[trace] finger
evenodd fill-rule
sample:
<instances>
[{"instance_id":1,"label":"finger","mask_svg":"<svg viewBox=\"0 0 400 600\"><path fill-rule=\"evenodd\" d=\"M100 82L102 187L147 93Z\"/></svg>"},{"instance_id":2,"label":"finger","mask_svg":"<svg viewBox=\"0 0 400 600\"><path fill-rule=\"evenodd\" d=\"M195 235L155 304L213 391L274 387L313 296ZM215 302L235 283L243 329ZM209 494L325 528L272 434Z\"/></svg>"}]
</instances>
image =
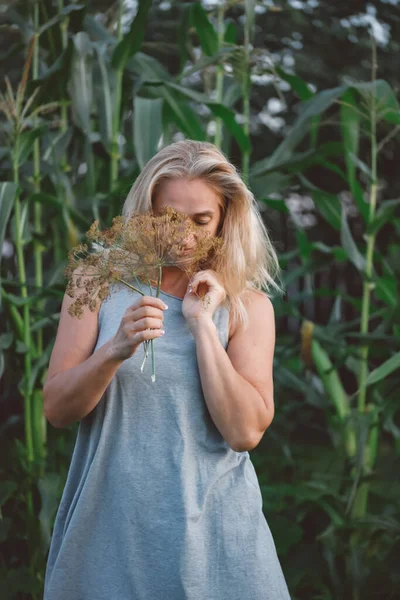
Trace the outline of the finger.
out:
<instances>
[{"instance_id":1,"label":"finger","mask_svg":"<svg viewBox=\"0 0 400 600\"><path fill-rule=\"evenodd\" d=\"M151 317L156 318L163 319L165 311L159 308L153 306L145 305L133 310L130 313L131 317L136 321L142 318L147 317Z\"/></svg>"},{"instance_id":2,"label":"finger","mask_svg":"<svg viewBox=\"0 0 400 600\"><path fill-rule=\"evenodd\" d=\"M133 329L133 331L137 332L146 329L150 328L153 329L160 329L163 327L163 323L161 319L154 318L150 317L145 317L134 322Z\"/></svg>"},{"instance_id":3,"label":"finger","mask_svg":"<svg viewBox=\"0 0 400 600\"><path fill-rule=\"evenodd\" d=\"M139 298L131 305L130 309L136 310L143 306L152 306L165 311L168 307L161 299L153 296L144 295Z\"/></svg>"},{"instance_id":4,"label":"finger","mask_svg":"<svg viewBox=\"0 0 400 600\"><path fill-rule=\"evenodd\" d=\"M208 284L210 288L216 288L217 284L209 275L205 274L206 275L197 276L193 279L190 285L193 292L197 292L198 288L200 284L204 283Z\"/></svg>"},{"instance_id":5,"label":"finger","mask_svg":"<svg viewBox=\"0 0 400 600\"><path fill-rule=\"evenodd\" d=\"M133 338L132 339L134 343L135 344L139 344L143 342L144 341L154 339L161 337L165 334L165 330L155 329L145 329L134 334Z\"/></svg>"}]
</instances>

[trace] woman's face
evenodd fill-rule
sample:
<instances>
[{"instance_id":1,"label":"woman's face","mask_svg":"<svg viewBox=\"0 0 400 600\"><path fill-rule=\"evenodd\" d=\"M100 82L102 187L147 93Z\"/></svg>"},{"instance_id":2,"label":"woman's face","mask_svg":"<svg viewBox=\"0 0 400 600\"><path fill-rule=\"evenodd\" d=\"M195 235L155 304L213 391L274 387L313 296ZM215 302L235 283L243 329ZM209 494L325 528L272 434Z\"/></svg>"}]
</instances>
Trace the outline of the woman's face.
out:
<instances>
[{"instance_id":1,"label":"woman's face","mask_svg":"<svg viewBox=\"0 0 400 600\"><path fill-rule=\"evenodd\" d=\"M157 216L162 206L169 205L178 211L186 214L193 220L196 225L209 232L213 235L217 234L222 217L221 198L206 182L199 178L192 180L179 178L164 181L160 186L153 200L153 211Z\"/></svg>"}]
</instances>

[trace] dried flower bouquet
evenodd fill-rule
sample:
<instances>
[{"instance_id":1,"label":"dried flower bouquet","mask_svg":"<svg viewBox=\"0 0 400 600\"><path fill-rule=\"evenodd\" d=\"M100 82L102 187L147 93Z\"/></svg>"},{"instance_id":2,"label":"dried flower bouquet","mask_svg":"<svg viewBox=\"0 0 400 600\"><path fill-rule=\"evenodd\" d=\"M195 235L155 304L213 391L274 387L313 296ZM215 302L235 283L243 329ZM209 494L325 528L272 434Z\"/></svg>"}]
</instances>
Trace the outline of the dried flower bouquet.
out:
<instances>
[{"instance_id":1,"label":"dried flower bouquet","mask_svg":"<svg viewBox=\"0 0 400 600\"><path fill-rule=\"evenodd\" d=\"M144 296L140 285L140 281L148 285L151 293L151 286L156 287L156 296L159 297L162 277L162 268L174 266L183 269L189 277L203 268L222 251L222 240L203 230L186 215L166 205L157 216L151 211L133 215L127 218L120 216L114 218L111 227L102 231L98 230L98 220L94 221L86 234L90 244L80 244L71 249L68 255L68 263L64 272L68 280L66 292L70 297L75 298L68 311L70 315L79 318L83 317L83 307L87 306L93 313L99 304L111 294L110 284L118 282ZM150 340L152 355L152 381L155 381L155 354L152 340ZM142 369L148 354L148 341L144 343L145 354ZM77 295L77 290L85 289Z\"/></svg>"}]
</instances>

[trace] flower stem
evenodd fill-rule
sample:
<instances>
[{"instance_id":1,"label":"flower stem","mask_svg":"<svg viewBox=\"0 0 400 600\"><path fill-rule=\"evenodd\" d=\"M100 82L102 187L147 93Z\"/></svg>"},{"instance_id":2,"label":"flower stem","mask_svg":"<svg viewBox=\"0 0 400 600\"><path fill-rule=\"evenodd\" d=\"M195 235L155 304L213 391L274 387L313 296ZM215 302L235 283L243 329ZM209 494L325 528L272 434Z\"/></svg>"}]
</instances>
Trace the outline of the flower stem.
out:
<instances>
[{"instance_id":1,"label":"flower stem","mask_svg":"<svg viewBox=\"0 0 400 600\"><path fill-rule=\"evenodd\" d=\"M145 295L144 292L143 292L130 284L124 280L120 278L116 278L117 281L119 281L140 294L143 296Z\"/></svg>"},{"instance_id":2,"label":"flower stem","mask_svg":"<svg viewBox=\"0 0 400 600\"><path fill-rule=\"evenodd\" d=\"M153 340L150 340L151 347L152 353L152 381L155 382L155 357L153 345ZM133 286L121 278L116 278L116 280L124 284L133 290L144 296L144 292ZM147 344L144 341L144 351L145 355L140 369L142 373L143 371L145 362L148 356ZM160 277L161 277L159 273L159 281L157 291L157 298L159 294L159 289L161 282ZM161 272L161 267L159 267L159 268Z\"/></svg>"},{"instance_id":3,"label":"flower stem","mask_svg":"<svg viewBox=\"0 0 400 600\"><path fill-rule=\"evenodd\" d=\"M155 372L155 357L154 346L153 344L154 340L151 340L152 358L152 379L153 383L156 379ZM160 264L158 267L158 278L156 296L158 298L160 294L160 290L162 275L162 267Z\"/></svg>"}]
</instances>

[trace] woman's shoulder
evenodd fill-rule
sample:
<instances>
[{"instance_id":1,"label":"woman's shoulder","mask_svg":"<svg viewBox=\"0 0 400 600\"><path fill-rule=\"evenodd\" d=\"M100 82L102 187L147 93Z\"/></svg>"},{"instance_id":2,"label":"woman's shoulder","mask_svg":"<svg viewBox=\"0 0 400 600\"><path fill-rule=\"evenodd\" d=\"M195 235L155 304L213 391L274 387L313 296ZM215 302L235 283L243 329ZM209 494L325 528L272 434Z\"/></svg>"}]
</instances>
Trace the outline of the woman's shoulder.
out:
<instances>
[{"instance_id":1,"label":"woman's shoulder","mask_svg":"<svg viewBox=\"0 0 400 600\"><path fill-rule=\"evenodd\" d=\"M249 286L244 289L240 295L240 299L241 299L248 316L254 311L258 311L273 310L272 302L266 292L253 286ZM240 324L238 321L233 318L233 313L232 306L229 304L229 339L231 339L237 330Z\"/></svg>"}]
</instances>

